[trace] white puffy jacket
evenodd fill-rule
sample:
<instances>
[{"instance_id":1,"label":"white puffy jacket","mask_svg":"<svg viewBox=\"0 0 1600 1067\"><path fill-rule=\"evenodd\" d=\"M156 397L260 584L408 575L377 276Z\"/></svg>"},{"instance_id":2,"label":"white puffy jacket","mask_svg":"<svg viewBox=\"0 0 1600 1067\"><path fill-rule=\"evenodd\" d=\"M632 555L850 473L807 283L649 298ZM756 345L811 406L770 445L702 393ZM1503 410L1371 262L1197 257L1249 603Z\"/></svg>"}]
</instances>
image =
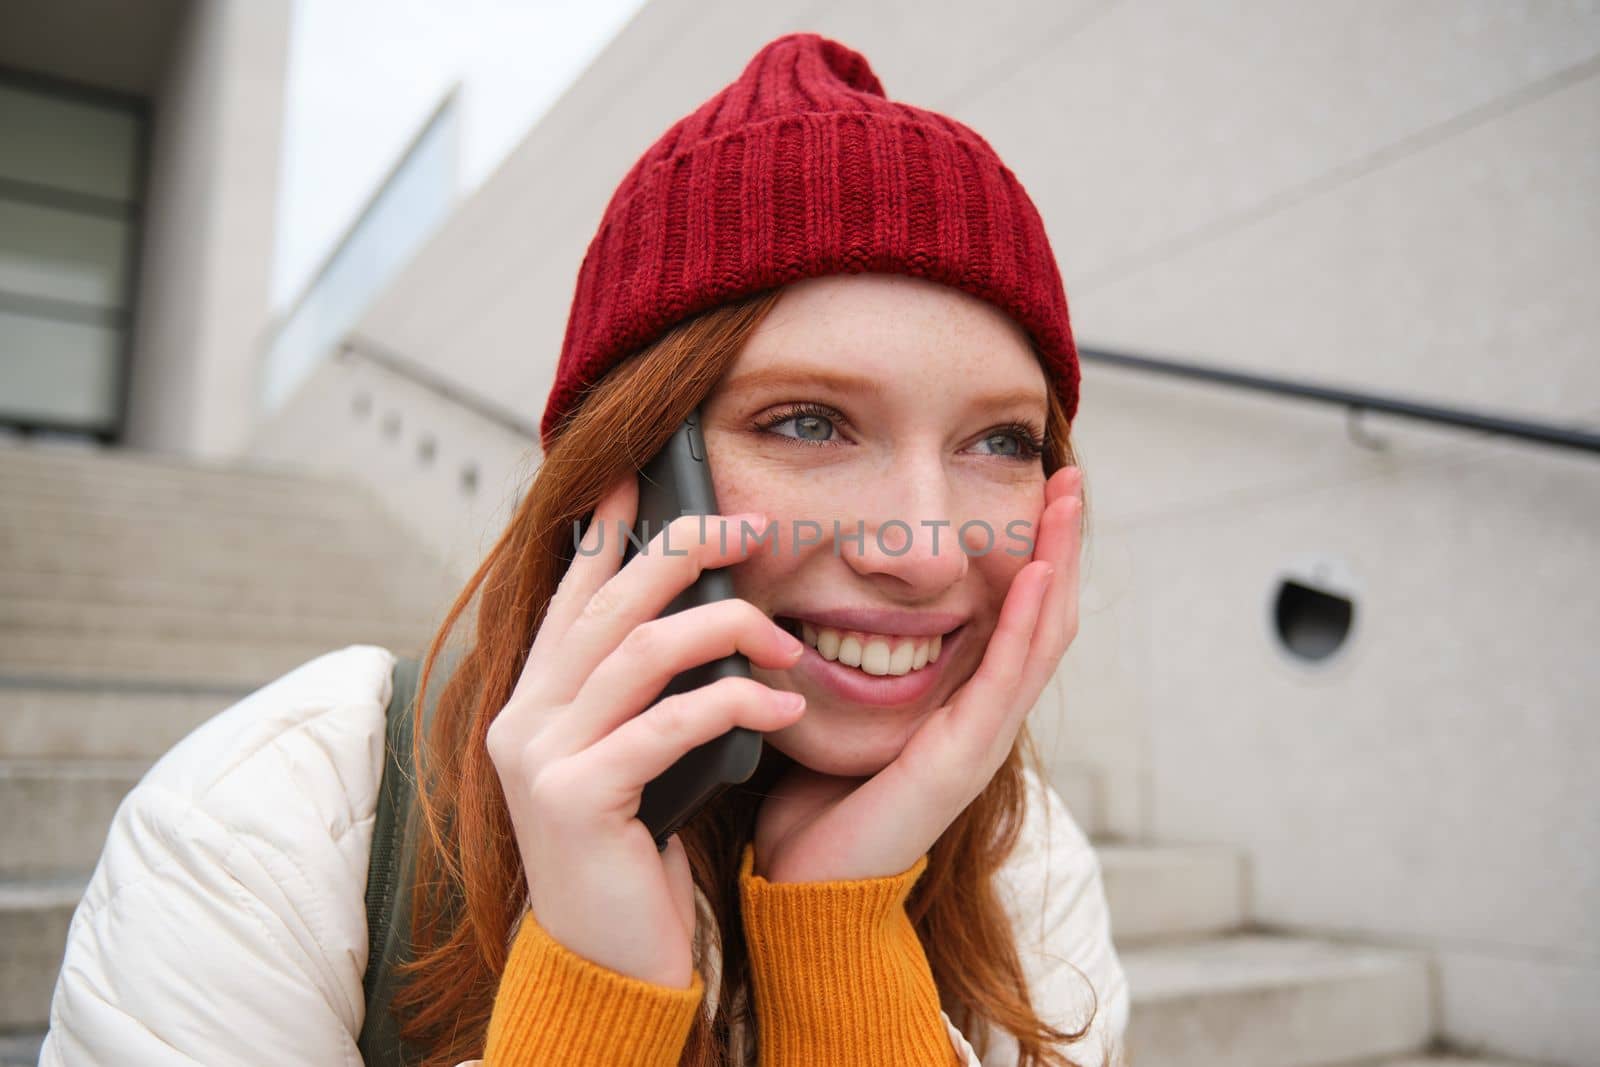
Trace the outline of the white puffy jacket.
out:
<instances>
[{"instance_id":1,"label":"white puffy jacket","mask_svg":"<svg viewBox=\"0 0 1600 1067\"><path fill-rule=\"evenodd\" d=\"M199 727L164 756L119 806L95 872L73 918L40 1061L41 1067L276 1064L360 1067L357 1039L363 1025L367 934L364 895L395 656L379 646L355 645L316 658L253 693ZM1100 1001L1091 1041L1072 1045L1069 1058L1098 1067L1103 1047L1118 1061L1128 1010L1127 982L1113 948L1098 858L1055 792L1030 775L1035 793L1018 847L1000 875L1036 1007L1047 1021L1070 1030L1081 1026L1089 1000L1077 967L1092 981ZM1015 1040L998 1031L982 1061L952 1024L950 1036L969 1067L1016 1064Z\"/></svg>"}]
</instances>

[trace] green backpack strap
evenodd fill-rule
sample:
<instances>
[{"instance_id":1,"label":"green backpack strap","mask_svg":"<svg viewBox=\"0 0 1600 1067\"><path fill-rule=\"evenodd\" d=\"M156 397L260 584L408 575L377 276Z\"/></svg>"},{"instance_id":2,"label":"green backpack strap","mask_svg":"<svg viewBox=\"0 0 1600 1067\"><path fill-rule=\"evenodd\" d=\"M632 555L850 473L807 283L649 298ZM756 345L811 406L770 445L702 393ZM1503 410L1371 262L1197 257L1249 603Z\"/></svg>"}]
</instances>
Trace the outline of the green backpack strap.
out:
<instances>
[{"instance_id":1,"label":"green backpack strap","mask_svg":"<svg viewBox=\"0 0 1600 1067\"><path fill-rule=\"evenodd\" d=\"M396 968L411 957L410 933L411 895L415 857L416 827L412 817L416 786L411 770L414 705L421 664L417 658L398 659L394 669L392 693L386 712L385 757L377 803L365 899L367 916L369 959L363 982L367 1008L358 1045L365 1067L399 1067L420 1062L421 1053L403 1041L390 1006L400 983ZM437 700L449 673L441 662L436 668L424 714L424 727L431 723Z\"/></svg>"}]
</instances>

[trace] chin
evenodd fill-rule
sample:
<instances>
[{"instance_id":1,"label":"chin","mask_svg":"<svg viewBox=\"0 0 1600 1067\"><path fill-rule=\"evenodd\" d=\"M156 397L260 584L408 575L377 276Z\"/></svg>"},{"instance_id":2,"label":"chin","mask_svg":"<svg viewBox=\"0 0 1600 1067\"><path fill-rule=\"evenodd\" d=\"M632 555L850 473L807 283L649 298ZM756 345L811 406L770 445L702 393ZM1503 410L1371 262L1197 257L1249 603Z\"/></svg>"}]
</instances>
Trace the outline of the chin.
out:
<instances>
[{"instance_id":1,"label":"chin","mask_svg":"<svg viewBox=\"0 0 1600 1067\"><path fill-rule=\"evenodd\" d=\"M807 718L783 730L766 734L765 741L798 763L816 772L841 777L863 778L875 775L898 757L914 728L901 723L885 722L880 724L824 722L810 719L810 712Z\"/></svg>"}]
</instances>

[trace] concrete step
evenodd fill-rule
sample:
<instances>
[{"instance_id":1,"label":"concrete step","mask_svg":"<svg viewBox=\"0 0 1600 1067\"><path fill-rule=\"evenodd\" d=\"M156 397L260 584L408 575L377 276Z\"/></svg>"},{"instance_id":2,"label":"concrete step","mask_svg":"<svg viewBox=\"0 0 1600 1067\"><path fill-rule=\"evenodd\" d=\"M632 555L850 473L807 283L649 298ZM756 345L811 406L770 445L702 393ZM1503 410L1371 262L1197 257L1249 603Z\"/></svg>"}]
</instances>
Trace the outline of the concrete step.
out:
<instances>
[{"instance_id":1,"label":"concrete step","mask_svg":"<svg viewBox=\"0 0 1600 1067\"><path fill-rule=\"evenodd\" d=\"M200 505L186 510L152 511L146 499L122 505L98 496L64 496L32 492L30 486L8 488L6 512L0 516L0 523L12 527L49 529L65 525L92 527L113 524L130 524L141 526L181 523L191 524L217 522L243 528L259 527L273 516L292 514L301 525L330 529L357 520L375 504L360 489L348 489L334 512L326 510L324 501L313 499L306 510L285 511L286 494L280 493L262 503L274 505L263 515L245 513L207 496Z\"/></svg>"},{"instance_id":2,"label":"concrete step","mask_svg":"<svg viewBox=\"0 0 1600 1067\"><path fill-rule=\"evenodd\" d=\"M151 760L0 760L0 810L8 814L0 823L0 881L72 877L92 870L103 848L106 834L117 806L148 769Z\"/></svg>"},{"instance_id":3,"label":"concrete step","mask_svg":"<svg viewBox=\"0 0 1600 1067\"><path fill-rule=\"evenodd\" d=\"M415 551L415 545L378 504L364 500L339 517L300 512L280 499L276 513L266 516L243 515L221 504L184 512L146 510L148 506L129 510L43 507L32 501L12 497L0 518L0 546L24 546L33 541L51 542L66 536L90 545L112 540L128 540L140 543L214 543L237 549L282 542L296 548L341 547L354 551L387 552L403 549Z\"/></svg>"},{"instance_id":4,"label":"concrete step","mask_svg":"<svg viewBox=\"0 0 1600 1067\"><path fill-rule=\"evenodd\" d=\"M20 1032L0 1034L0 1067L36 1067L45 1033L43 1028L32 1028Z\"/></svg>"},{"instance_id":5,"label":"concrete step","mask_svg":"<svg viewBox=\"0 0 1600 1067\"><path fill-rule=\"evenodd\" d=\"M169 602L205 605L230 602L327 605L331 603L363 603L420 606L430 613L452 602L462 586L432 561L391 563L348 557L327 562L295 558L275 564L256 556L251 567L240 566L241 556L229 553L170 554L165 560L129 560L126 552L111 551L28 568L0 556L0 595L39 596L95 601ZM95 591L109 589L118 595L100 596Z\"/></svg>"},{"instance_id":6,"label":"concrete step","mask_svg":"<svg viewBox=\"0 0 1600 1067\"><path fill-rule=\"evenodd\" d=\"M59 528L20 528L15 520L0 520L0 558L6 558L8 570L26 570L35 564L49 564L59 570L76 555L123 552L139 560L158 560L175 550L182 558L197 551L255 560L261 565L273 560L319 559L392 561L398 563L423 562L427 559L393 529L393 524L376 516L369 521L307 526L292 515L283 515L255 526L225 525L212 522L140 524L119 521L100 525L63 523Z\"/></svg>"},{"instance_id":7,"label":"concrete step","mask_svg":"<svg viewBox=\"0 0 1600 1067\"><path fill-rule=\"evenodd\" d=\"M1146 1067L1311 1067L1420 1053L1433 1032L1428 964L1420 953L1302 938L1248 934L1233 937L1136 948L1120 953L1132 994L1129 1035L1130 1062Z\"/></svg>"},{"instance_id":8,"label":"concrete step","mask_svg":"<svg viewBox=\"0 0 1600 1067\"><path fill-rule=\"evenodd\" d=\"M15 685L0 681L0 760L155 760L194 728L252 692L249 688L189 689L160 684L136 688L126 683L101 687L66 684Z\"/></svg>"},{"instance_id":9,"label":"concrete step","mask_svg":"<svg viewBox=\"0 0 1600 1067\"><path fill-rule=\"evenodd\" d=\"M153 511L199 521L219 513L266 523L288 514L329 521L352 521L358 519L373 506L373 499L363 490L346 486L335 492L318 488L291 487L269 492L233 492L222 488L206 489L195 486L144 487L122 484L100 487L65 485L0 478L0 496L24 509L86 512L119 512L125 514Z\"/></svg>"},{"instance_id":10,"label":"concrete step","mask_svg":"<svg viewBox=\"0 0 1600 1067\"><path fill-rule=\"evenodd\" d=\"M0 957L0 1031L42 1031L48 1024L48 1010L54 983L61 964L72 915L83 892L86 878L0 882L0 944L6 947ZM0 1067L8 1062L4 1057L12 1054L5 1043L19 1035L0 1037Z\"/></svg>"},{"instance_id":11,"label":"concrete step","mask_svg":"<svg viewBox=\"0 0 1600 1067\"><path fill-rule=\"evenodd\" d=\"M1098 846L1116 945L1129 947L1159 941L1215 936L1239 930L1246 919L1245 868L1243 854L1232 848L1201 845L1148 846L1104 844Z\"/></svg>"},{"instance_id":12,"label":"concrete step","mask_svg":"<svg viewBox=\"0 0 1600 1067\"><path fill-rule=\"evenodd\" d=\"M349 484L297 475L110 452L78 452L0 444L0 759L0 957L0 1066L35 1060L71 917L117 807L157 758L196 726L264 684L317 656L353 643L378 643L403 655L420 653L458 589L439 563L408 538L371 495Z\"/></svg>"},{"instance_id":13,"label":"concrete step","mask_svg":"<svg viewBox=\"0 0 1600 1067\"><path fill-rule=\"evenodd\" d=\"M325 487L294 485L271 491L236 491L221 486L210 488L174 485L148 487L128 484L94 485L58 484L45 479L30 480L0 478L0 497L28 509L131 514L153 511L199 520L223 511L239 518L265 522L290 514L328 521L348 521L361 517L374 503L366 490L351 486Z\"/></svg>"},{"instance_id":14,"label":"concrete step","mask_svg":"<svg viewBox=\"0 0 1600 1067\"><path fill-rule=\"evenodd\" d=\"M113 471L119 476L126 477L142 472L158 473L171 471L198 472L212 471L241 472L269 477L282 477L285 473L284 466L247 459L237 462L195 458L119 446L108 446L94 443L0 437L0 470L30 469L50 463L64 469L81 468L91 473ZM298 472L290 471L290 476L298 476Z\"/></svg>"},{"instance_id":15,"label":"concrete step","mask_svg":"<svg viewBox=\"0 0 1600 1067\"><path fill-rule=\"evenodd\" d=\"M460 587L444 573L433 579L420 569L406 570L402 581L389 576L374 580L370 574L352 574L348 567L325 574L283 573L270 576L236 567L203 580L148 574L29 573L6 570L0 561L0 602L15 599L48 599L71 603L204 611L228 610L276 615L342 617L354 606L381 617L442 618Z\"/></svg>"},{"instance_id":16,"label":"concrete step","mask_svg":"<svg viewBox=\"0 0 1600 1067\"><path fill-rule=\"evenodd\" d=\"M323 654L350 644L379 644L403 656L423 652L432 633L406 630L394 634L356 627L330 632L315 640L254 640L249 642L200 636L177 639L131 634L70 641L57 632L0 627L0 676L24 686L39 678L61 681L114 683L128 681L226 689L254 689Z\"/></svg>"},{"instance_id":17,"label":"concrete step","mask_svg":"<svg viewBox=\"0 0 1600 1067\"><path fill-rule=\"evenodd\" d=\"M112 449L85 452L8 445L0 446L0 495L60 500L92 500L171 505L179 500L201 501L226 500L242 503L278 501L280 507L291 497L296 504L337 509L352 497L361 498L364 492L345 481L295 471L265 468L242 462L215 463Z\"/></svg>"},{"instance_id":18,"label":"concrete step","mask_svg":"<svg viewBox=\"0 0 1600 1067\"><path fill-rule=\"evenodd\" d=\"M428 614L408 618L376 611L356 600L328 614L239 611L224 603L208 609L90 603L52 599L0 598L0 633L15 630L57 634L68 640L93 640L132 634L183 641L196 637L244 642L257 640L280 641L284 640L335 641L355 632L397 636L407 640L430 633L440 620Z\"/></svg>"},{"instance_id":19,"label":"concrete step","mask_svg":"<svg viewBox=\"0 0 1600 1067\"><path fill-rule=\"evenodd\" d=\"M1379 1061L1370 1067L1535 1067L1535 1065L1503 1059L1485 1059L1445 1053L1431 1055L1409 1056Z\"/></svg>"},{"instance_id":20,"label":"concrete step","mask_svg":"<svg viewBox=\"0 0 1600 1067\"><path fill-rule=\"evenodd\" d=\"M310 581L316 576L346 572L380 578L417 572L432 574L444 570L438 561L394 545L382 524L376 522L370 541L357 532L342 542L296 543L285 521L283 537L276 541L265 538L237 545L211 537L204 529L169 539L86 535L68 531L57 536L8 539L0 533L0 559L8 572L80 574L146 574L178 578L249 573L294 581Z\"/></svg>"}]
</instances>

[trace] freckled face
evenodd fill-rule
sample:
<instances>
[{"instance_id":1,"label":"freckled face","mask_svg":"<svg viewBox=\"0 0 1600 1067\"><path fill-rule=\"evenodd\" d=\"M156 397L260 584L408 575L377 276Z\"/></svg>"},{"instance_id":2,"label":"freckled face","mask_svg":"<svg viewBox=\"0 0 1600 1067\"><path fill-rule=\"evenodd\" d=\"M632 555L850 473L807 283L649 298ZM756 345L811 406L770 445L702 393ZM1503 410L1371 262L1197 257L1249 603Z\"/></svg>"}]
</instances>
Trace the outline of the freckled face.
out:
<instances>
[{"instance_id":1,"label":"freckled face","mask_svg":"<svg viewBox=\"0 0 1600 1067\"><path fill-rule=\"evenodd\" d=\"M738 594L781 622L833 609L884 609L944 615L958 623L926 679L870 677L821 657L812 648L788 671L752 669L758 681L806 695L809 708L800 721L766 739L793 759L821 773L852 776L872 775L892 762L927 715L941 706L978 669L1013 577L1029 561L1044 501L1044 463L1035 450L1046 422L1048 381L1020 327L993 305L953 288L903 275L865 274L813 278L789 286L702 408L703 431L721 513L764 511L777 521L777 545L730 569ZM835 521L845 534L866 533L861 541L834 537ZM818 542L798 546L795 530ZM965 552L955 539L965 523Z\"/></svg>"}]
</instances>

